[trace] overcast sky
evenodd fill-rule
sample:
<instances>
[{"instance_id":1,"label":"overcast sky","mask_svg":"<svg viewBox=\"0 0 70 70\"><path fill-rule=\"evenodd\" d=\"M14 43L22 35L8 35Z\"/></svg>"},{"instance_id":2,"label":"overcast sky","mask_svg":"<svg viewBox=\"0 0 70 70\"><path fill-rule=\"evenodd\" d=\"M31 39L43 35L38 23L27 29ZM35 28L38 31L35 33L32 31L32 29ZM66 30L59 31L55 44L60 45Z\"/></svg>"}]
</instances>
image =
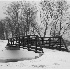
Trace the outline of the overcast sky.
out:
<instances>
[{"instance_id":1,"label":"overcast sky","mask_svg":"<svg viewBox=\"0 0 70 70\"><path fill-rule=\"evenodd\" d=\"M15 1L13 0L0 0L0 19L4 18L5 16L5 14L3 13L5 10L5 6L10 3L12 2L10 1ZM41 1L39 0L27 0L30 1ZM70 0L66 0L68 1L69 4L70 2ZM18 0L15 0L16 1Z\"/></svg>"}]
</instances>

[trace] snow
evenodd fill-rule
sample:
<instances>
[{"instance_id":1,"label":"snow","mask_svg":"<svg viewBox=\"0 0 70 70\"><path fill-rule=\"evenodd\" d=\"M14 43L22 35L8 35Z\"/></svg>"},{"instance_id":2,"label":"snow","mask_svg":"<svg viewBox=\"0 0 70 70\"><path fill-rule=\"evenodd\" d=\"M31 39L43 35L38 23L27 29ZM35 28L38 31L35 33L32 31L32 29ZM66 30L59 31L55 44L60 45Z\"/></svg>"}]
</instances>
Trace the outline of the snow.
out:
<instances>
[{"instance_id":1,"label":"snow","mask_svg":"<svg viewBox=\"0 0 70 70\"><path fill-rule=\"evenodd\" d=\"M5 48L7 44L7 41L0 41L0 60L15 59L34 59L35 57L39 57L39 54L32 51L29 51L26 49L21 48L20 50L8 50Z\"/></svg>"},{"instance_id":2,"label":"snow","mask_svg":"<svg viewBox=\"0 0 70 70\"><path fill-rule=\"evenodd\" d=\"M65 51L58 51L59 50L45 49L45 48L42 49L44 50L44 54L40 57L36 59L32 59L32 60L26 60L26 59L24 61L18 61L18 62L8 62L8 63L3 63L2 62L0 63L0 68L5 68L5 69L8 68L8 69L10 68L13 69L13 68L21 68L22 69L22 68L25 68L25 69L31 69L32 68L32 69L38 69L39 67L40 69L43 68L43 69L46 69L47 68L47 69L67 69L70 68L70 53ZM22 53L25 53L26 54L27 52L29 53L28 51L24 52L22 50L20 50L20 53L22 54ZM2 55L4 54L0 51L0 60ZM30 52L31 54L40 55L32 52ZM4 45L3 43L6 43L6 42L0 43L0 46L2 44ZM4 52L7 52L7 50L4 50ZM29 56L31 55L29 54L29 56L27 58L29 57L30 58ZM16 55L17 53L15 53ZM17 55L16 56L18 57ZM5 56L4 59L5 59ZM12 58L12 57L10 56ZM20 56L19 57L20 58ZM14 52L13 52L14 53ZM2 54L1 54L2 53ZM6 55L6 54L5 54ZM14 54L13 54L14 55ZM8 55L9 56L9 55ZM33 56L33 55L32 55Z\"/></svg>"}]
</instances>

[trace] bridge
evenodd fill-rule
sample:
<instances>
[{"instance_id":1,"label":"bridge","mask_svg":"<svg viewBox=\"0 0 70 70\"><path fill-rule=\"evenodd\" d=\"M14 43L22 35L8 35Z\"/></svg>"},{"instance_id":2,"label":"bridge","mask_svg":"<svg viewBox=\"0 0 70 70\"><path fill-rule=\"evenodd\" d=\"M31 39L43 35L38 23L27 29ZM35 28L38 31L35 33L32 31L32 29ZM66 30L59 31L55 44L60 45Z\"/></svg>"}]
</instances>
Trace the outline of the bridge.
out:
<instances>
[{"instance_id":1,"label":"bridge","mask_svg":"<svg viewBox=\"0 0 70 70\"><path fill-rule=\"evenodd\" d=\"M34 51L36 53L44 53L43 50L43 48L46 48L49 47L47 48L58 47L60 50L62 46L63 47L67 49L68 50L66 45L62 37L61 36L51 37L38 37L38 35L28 35L26 36L18 36L8 39L8 43L6 49L9 50L20 50L20 48L27 49L29 51Z\"/></svg>"}]
</instances>

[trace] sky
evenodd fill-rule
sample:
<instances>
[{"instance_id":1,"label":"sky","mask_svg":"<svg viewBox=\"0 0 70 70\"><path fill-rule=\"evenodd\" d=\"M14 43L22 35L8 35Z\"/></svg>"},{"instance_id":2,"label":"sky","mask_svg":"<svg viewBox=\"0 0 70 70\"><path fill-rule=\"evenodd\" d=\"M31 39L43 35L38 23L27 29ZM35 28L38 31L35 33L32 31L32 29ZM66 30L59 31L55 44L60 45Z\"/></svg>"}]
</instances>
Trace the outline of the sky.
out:
<instances>
[{"instance_id":1,"label":"sky","mask_svg":"<svg viewBox=\"0 0 70 70\"><path fill-rule=\"evenodd\" d=\"M5 6L11 2L7 1L0 1L0 19L4 18L5 16L5 14L3 13L5 10Z\"/></svg>"},{"instance_id":2,"label":"sky","mask_svg":"<svg viewBox=\"0 0 70 70\"><path fill-rule=\"evenodd\" d=\"M19 1L17 0L0 0L0 19L2 19L6 16L5 15L3 12L5 11L5 6L10 3L12 2L10 1ZM25 0L28 1L37 1L37 2L42 0ZM67 0L68 3L70 3L70 0Z\"/></svg>"}]
</instances>

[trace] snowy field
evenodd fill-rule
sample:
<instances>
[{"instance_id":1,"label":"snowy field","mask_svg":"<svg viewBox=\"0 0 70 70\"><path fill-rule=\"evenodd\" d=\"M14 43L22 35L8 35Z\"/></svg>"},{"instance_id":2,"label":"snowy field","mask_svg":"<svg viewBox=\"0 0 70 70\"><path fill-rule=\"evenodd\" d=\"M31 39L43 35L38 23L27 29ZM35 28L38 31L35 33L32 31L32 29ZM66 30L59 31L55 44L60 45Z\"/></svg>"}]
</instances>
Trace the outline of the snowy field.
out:
<instances>
[{"instance_id":1,"label":"snowy field","mask_svg":"<svg viewBox=\"0 0 70 70\"><path fill-rule=\"evenodd\" d=\"M7 41L2 41L1 39L0 44L0 68L6 68L4 69L9 68L9 69L18 68L30 69L33 68L31 69L36 69L41 68L39 69L43 68L47 68L50 69L48 68L53 69L53 68L60 69L66 69L70 68L70 53L65 51L61 51L49 49L45 49L44 47L43 51L44 49L44 53L40 58L39 55L38 53L31 52L33 51L28 51L24 49L22 49L18 51L14 51L6 50L5 47L7 43ZM16 59L21 60L22 58L22 61L14 62L5 62L6 59L13 59L18 60ZM39 58L36 58L35 60L35 56L38 56Z\"/></svg>"}]
</instances>

